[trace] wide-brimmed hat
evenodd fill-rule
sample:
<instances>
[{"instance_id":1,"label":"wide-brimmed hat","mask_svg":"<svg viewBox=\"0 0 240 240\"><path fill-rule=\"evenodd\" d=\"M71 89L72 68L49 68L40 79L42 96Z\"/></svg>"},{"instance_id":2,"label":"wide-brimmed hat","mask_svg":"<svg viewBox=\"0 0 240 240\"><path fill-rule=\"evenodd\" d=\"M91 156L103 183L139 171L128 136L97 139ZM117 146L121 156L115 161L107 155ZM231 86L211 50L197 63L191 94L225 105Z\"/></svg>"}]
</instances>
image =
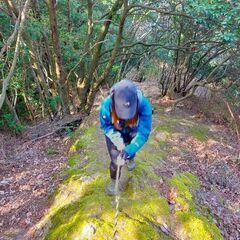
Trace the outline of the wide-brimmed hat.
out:
<instances>
[{"instance_id":1,"label":"wide-brimmed hat","mask_svg":"<svg viewBox=\"0 0 240 240\"><path fill-rule=\"evenodd\" d=\"M113 92L115 108L116 113L119 119L125 119L123 120L131 119L135 116L137 108L137 88L135 84L131 81L126 79L124 79L114 85Z\"/></svg>"}]
</instances>

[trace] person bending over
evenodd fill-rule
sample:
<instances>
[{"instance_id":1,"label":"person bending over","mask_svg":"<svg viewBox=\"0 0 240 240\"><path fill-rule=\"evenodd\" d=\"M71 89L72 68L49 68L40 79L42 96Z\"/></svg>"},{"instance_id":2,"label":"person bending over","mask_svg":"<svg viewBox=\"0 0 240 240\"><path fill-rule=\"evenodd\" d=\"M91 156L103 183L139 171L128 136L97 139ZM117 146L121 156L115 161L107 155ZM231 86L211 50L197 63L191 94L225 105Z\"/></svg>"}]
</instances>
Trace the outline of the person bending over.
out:
<instances>
[{"instance_id":1,"label":"person bending over","mask_svg":"<svg viewBox=\"0 0 240 240\"><path fill-rule=\"evenodd\" d=\"M111 179L110 184L107 185L106 192L109 195L115 195L115 186L117 167L117 161L120 157L125 160L129 171L131 171L137 166L134 158L137 153L147 141L151 131L152 125L152 107L150 102L147 97L144 96L142 92L131 80L123 79L114 85L111 89L110 94L103 101L101 105L99 117L100 119L100 128L104 131L108 151L111 159L110 166L110 175ZM120 169L120 175L121 173L121 167Z\"/></svg>"}]
</instances>

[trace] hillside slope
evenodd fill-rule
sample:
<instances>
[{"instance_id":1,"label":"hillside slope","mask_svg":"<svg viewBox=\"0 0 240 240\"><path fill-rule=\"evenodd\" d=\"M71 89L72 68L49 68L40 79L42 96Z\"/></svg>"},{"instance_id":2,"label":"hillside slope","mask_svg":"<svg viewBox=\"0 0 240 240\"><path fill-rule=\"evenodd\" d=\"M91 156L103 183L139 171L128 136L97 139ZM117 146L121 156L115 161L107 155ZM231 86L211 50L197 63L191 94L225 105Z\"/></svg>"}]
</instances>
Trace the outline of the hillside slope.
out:
<instances>
[{"instance_id":1,"label":"hillside slope","mask_svg":"<svg viewBox=\"0 0 240 240\"><path fill-rule=\"evenodd\" d=\"M138 167L131 173L127 173L129 181L126 191L120 195L120 211L117 228L119 239L195 239L199 240L214 239L238 239L239 210L239 170L235 159L239 151L239 147L231 134L224 127L205 123L184 112L180 111L173 113L168 113L164 107L158 107L154 115L154 124L152 133L148 142L136 157ZM109 180L109 175L108 171L109 159L106 149L103 135L98 127L97 110L84 122L76 135L76 140L70 149L68 173L68 177L59 187L52 199L51 205L47 213L35 227L35 239L112 239L114 230L115 207L113 203L114 198L106 195L104 191L105 186Z\"/></svg>"}]
</instances>

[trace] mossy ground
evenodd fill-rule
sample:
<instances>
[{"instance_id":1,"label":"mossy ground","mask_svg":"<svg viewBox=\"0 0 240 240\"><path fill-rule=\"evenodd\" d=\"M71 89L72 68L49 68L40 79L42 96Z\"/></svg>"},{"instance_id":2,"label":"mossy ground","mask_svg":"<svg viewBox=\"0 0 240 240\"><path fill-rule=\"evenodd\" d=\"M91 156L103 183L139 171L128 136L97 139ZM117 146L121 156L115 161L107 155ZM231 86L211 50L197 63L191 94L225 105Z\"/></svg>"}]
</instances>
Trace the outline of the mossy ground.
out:
<instances>
[{"instance_id":1,"label":"mossy ground","mask_svg":"<svg viewBox=\"0 0 240 240\"><path fill-rule=\"evenodd\" d=\"M179 173L167 180L167 184L177 190L177 197L176 202L181 207L173 214L165 197L161 196L153 186L161 178L154 172L154 166L161 166L167 158L169 148L164 148L167 142L156 140L155 136L159 132L167 132L167 137L171 137L171 134L175 132L180 121L178 119L168 118L166 115L163 123L156 127L146 146L139 152L136 159L137 163L137 168L127 176L131 179L125 192L122 193L119 208L120 210L118 222L118 239L142 240L155 239L175 239L176 236L182 239L194 239L198 240L215 239L222 239L219 231L210 218L202 215L194 200L194 193L199 186L199 182L196 176L189 173ZM84 126L79 133L79 137L70 149L71 156L69 158L68 177L62 184L56 192L53 198L52 204L47 213L38 226L43 229L45 225L49 226L45 235L45 239L98 239L113 239L114 227L115 207L113 203L114 198L106 195L104 189L109 180L109 173L108 171L109 159L106 149L103 136L97 126ZM168 229L168 233L161 230L161 225ZM193 130L192 135L198 136ZM201 137L206 132L201 132Z\"/></svg>"}]
</instances>

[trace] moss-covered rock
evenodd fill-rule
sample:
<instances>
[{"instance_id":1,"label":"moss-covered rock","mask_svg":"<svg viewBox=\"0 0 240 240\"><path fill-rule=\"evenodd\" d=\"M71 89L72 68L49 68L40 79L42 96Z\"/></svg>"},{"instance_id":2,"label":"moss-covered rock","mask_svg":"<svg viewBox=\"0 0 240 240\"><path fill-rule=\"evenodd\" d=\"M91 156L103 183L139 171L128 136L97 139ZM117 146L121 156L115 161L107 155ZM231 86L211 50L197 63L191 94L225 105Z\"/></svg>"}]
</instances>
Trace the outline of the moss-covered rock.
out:
<instances>
[{"instance_id":1,"label":"moss-covered rock","mask_svg":"<svg viewBox=\"0 0 240 240\"><path fill-rule=\"evenodd\" d=\"M210 240L217 240L223 239L219 230L213 222L213 220L210 215L206 217L202 215L199 209L194 200L194 195L195 191L199 188L199 182L198 178L190 173L186 172L185 173L181 173L174 176L169 180L169 184L177 190L176 204L180 205L179 206L175 214L175 220L178 226L176 230L178 235L184 239L203 240L207 239Z\"/></svg>"},{"instance_id":2,"label":"moss-covered rock","mask_svg":"<svg viewBox=\"0 0 240 240\"><path fill-rule=\"evenodd\" d=\"M194 200L194 192L199 186L198 178L190 173L184 173L178 174L169 179L167 183L170 186L175 188L177 192L177 197L176 202L180 206L173 216L166 198L160 195L158 191L154 187L160 178L154 171L154 166L160 166L166 161L168 148L165 148L167 139L159 142L155 134L159 131L165 132L169 138L177 125L178 121L173 119L166 125L156 129L156 133L153 133L145 147L138 153L136 158L137 166L135 170L128 175L130 181L126 190L121 194L117 228L118 239L121 240L175 239L176 234L180 239L222 239L219 231L212 221L210 217L203 216L198 210L199 209ZM47 226L44 238L49 240L62 239L80 239L94 239L98 240L113 239L116 209L113 203L114 198L106 195L104 189L109 180L109 157L107 153L103 135L95 126L86 126L79 131L79 137L70 149L70 155L68 163L68 177L61 185L55 193L51 206L48 212L37 227L42 229Z\"/></svg>"}]
</instances>

